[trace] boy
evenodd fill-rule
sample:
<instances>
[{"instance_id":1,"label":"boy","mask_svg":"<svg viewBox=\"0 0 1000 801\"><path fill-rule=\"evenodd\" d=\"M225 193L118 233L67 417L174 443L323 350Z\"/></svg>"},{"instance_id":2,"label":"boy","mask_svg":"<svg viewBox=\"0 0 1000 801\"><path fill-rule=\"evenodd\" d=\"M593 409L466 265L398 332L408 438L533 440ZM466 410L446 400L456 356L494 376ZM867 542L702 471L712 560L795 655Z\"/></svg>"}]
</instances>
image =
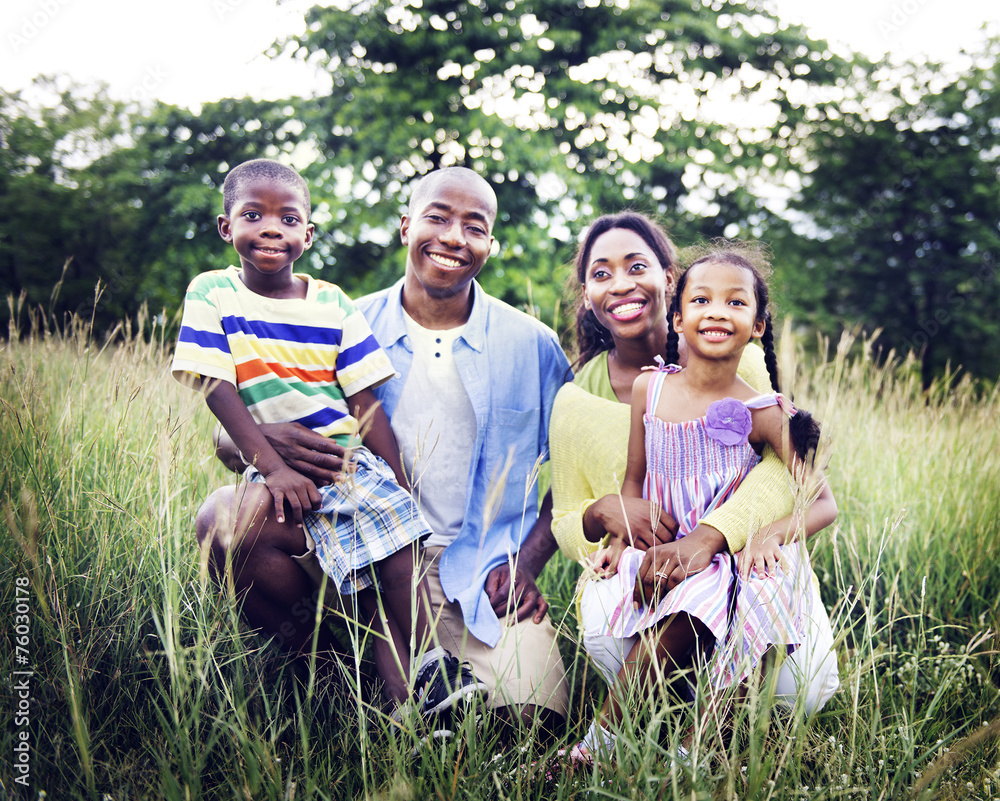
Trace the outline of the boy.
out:
<instances>
[{"instance_id":1,"label":"boy","mask_svg":"<svg viewBox=\"0 0 1000 801\"><path fill-rule=\"evenodd\" d=\"M235 247L241 266L201 274L189 285L172 371L175 378L205 390L207 403L248 465L245 475L250 484L241 488L232 540L217 545L220 530L213 531L209 548L238 548L270 528L281 542L305 543L340 594L357 594L358 606L381 627L373 589L376 564L386 603L385 638L376 638L376 660L389 695L398 705L408 700L409 657L404 633L414 632L418 648L429 640L423 588L418 588L413 619L413 570L420 540L431 533L409 494L390 423L371 390L395 375L392 367L353 302L335 285L293 272L294 263L313 242L308 186L294 170L271 160L256 159L233 168L224 182L224 213L217 218L220 236ZM260 424L296 422L348 449L350 466L323 488L287 464L263 435ZM485 688L466 670L456 670L451 657L436 649L424 655L418 675L418 694L428 714ZM452 683L443 694L437 685L446 680ZM310 638L300 635L297 644L301 650ZM217 572L225 563L212 560Z\"/></svg>"}]
</instances>

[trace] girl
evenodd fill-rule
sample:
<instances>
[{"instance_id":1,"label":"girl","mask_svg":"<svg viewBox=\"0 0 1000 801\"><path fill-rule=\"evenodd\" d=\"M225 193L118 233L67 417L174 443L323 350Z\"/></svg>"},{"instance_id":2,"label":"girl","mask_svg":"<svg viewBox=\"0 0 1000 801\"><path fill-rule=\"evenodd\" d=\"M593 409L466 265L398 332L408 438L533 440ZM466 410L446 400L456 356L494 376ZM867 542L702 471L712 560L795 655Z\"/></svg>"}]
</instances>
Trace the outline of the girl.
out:
<instances>
[{"instance_id":1,"label":"girl","mask_svg":"<svg viewBox=\"0 0 1000 801\"><path fill-rule=\"evenodd\" d=\"M759 449L769 444L797 476L803 472L818 441L818 427L808 414L796 411L777 391L776 364L766 282L751 262L735 251L721 251L697 260L680 279L668 316L672 323L667 342L667 367L641 374L633 383L628 458L622 493L624 499L643 498L678 521L678 540L694 529L704 515L726 500L759 460ZM637 587L655 561L619 539L594 557L603 580L587 582L581 597L581 614L585 634L607 636L627 642L643 631L627 655L599 718L571 756L588 759L596 746L608 747L614 738L603 724L620 721L622 688L648 683L654 666L660 676L695 662L707 670L711 683L719 689L741 683L772 645L792 649L803 641L805 599L812 580L807 554L791 541L801 521L789 517L769 528L766 539L755 538L739 557L744 579L737 579L736 564L728 552L715 555L706 570L689 577L666 593L667 572L651 577L661 592L649 605L639 604ZM753 337L761 339L774 393L761 395L736 374L744 349ZM806 531L816 531L836 519L836 503L823 480L803 522ZM687 369L676 367L681 334L687 349Z\"/></svg>"}]
</instances>

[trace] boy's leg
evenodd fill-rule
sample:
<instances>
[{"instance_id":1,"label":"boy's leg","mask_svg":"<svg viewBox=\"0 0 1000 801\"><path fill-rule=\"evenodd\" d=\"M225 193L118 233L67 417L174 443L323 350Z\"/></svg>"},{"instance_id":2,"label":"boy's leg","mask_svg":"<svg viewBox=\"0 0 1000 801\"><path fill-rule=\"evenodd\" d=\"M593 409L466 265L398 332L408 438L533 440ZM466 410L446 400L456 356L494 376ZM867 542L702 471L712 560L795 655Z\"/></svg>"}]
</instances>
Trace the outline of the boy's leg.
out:
<instances>
[{"instance_id":1,"label":"boy's leg","mask_svg":"<svg viewBox=\"0 0 1000 801\"><path fill-rule=\"evenodd\" d=\"M419 664L421 655L432 647L428 614L430 607L430 599L426 577L420 569L420 543L412 543L383 560L378 566L381 589L387 615L393 619L401 632L405 634L413 632L414 652L410 654L410 644L407 639L396 643L401 658L406 666L412 658Z\"/></svg>"},{"instance_id":2,"label":"boy's leg","mask_svg":"<svg viewBox=\"0 0 1000 801\"><path fill-rule=\"evenodd\" d=\"M274 637L280 649L303 657L311 652L314 633L317 637L316 649L317 659L325 661L334 660L346 653L346 649L326 626L320 625L317 633L314 621L318 598L316 586L297 558L308 552L303 530L288 522L278 524L273 517L273 499L265 485L250 483L220 488L208 498L199 511L196 520L196 532L213 577L221 586L226 586L231 575L233 588L241 603L241 612L248 624L266 636Z\"/></svg>"},{"instance_id":3,"label":"boy's leg","mask_svg":"<svg viewBox=\"0 0 1000 801\"><path fill-rule=\"evenodd\" d=\"M377 591L373 588L368 588L356 594L360 622L371 627L374 634L373 647L376 670L383 682L383 692L398 705L404 703L410 696L409 679L408 639L405 633L409 629L402 629L385 603L380 611ZM349 608L351 603L350 599L345 599L344 606Z\"/></svg>"}]
</instances>

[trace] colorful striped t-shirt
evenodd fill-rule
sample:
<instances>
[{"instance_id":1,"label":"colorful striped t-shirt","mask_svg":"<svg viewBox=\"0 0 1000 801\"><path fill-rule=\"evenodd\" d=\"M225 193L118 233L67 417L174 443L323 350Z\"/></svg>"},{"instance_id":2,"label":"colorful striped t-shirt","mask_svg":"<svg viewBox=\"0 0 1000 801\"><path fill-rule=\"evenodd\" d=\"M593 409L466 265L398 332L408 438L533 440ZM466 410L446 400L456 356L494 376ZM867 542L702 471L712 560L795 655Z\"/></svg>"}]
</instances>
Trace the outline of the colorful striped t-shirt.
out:
<instances>
[{"instance_id":1,"label":"colorful striped t-shirt","mask_svg":"<svg viewBox=\"0 0 1000 801\"><path fill-rule=\"evenodd\" d=\"M236 267L202 273L191 282L186 293L181 328L171 369L175 379L199 389L209 378L232 382L257 423L298 422L345 445L358 444L356 420L350 415L347 398L361 390L374 387L394 376L394 369L355 303L336 285L305 275L296 276L307 282L306 298L274 299L255 294L243 284Z\"/></svg>"}]
</instances>

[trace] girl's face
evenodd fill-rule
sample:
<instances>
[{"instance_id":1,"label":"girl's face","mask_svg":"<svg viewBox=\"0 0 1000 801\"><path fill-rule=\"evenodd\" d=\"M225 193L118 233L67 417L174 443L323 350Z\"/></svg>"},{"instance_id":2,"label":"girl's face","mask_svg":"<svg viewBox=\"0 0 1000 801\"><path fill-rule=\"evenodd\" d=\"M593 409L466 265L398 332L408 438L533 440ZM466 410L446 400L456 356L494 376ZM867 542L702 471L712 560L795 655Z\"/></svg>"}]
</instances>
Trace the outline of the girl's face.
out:
<instances>
[{"instance_id":1,"label":"girl's face","mask_svg":"<svg viewBox=\"0 0 1000 801\"><path fill-rule=\"evenodd\" d=\"M675 330L685 338L689 352L694 351L708 357L717 358L740 352L751 338L758 338L764 334L765 321L757 319L754 275L746 269L723 261L709 261L697 265L689 271L681 298L680 311L675 313L673 323Z\"/></svg>"},{"instance_id":2,"label":"girl's face","mask_svg":"<svg viewBox=\"0 0 1000 801\"><path fill-rule=\"evenodd\" d=\"M642 337L659 328L666 330L666 311L674 277L664 269L645 240L631 229L616 228L605 232L594 241L586 269L584 285L584 305L594 313L599 323L610 331L614 339L633 339Z\"/></svg>"}]
</instances>

